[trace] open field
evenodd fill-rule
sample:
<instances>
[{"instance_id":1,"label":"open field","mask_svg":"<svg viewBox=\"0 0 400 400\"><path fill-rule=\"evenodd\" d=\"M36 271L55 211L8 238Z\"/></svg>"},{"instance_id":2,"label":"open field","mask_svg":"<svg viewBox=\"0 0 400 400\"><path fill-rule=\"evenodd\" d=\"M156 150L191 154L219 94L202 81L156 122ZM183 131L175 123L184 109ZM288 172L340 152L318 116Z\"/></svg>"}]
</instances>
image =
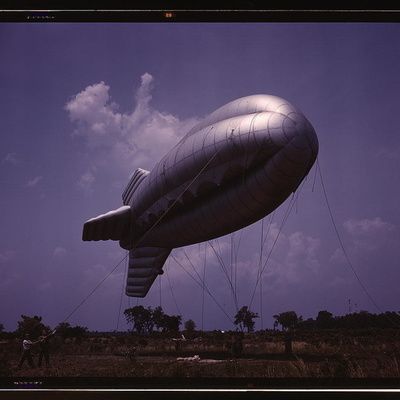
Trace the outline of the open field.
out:
<instances>
[{"instance_id":1,"label":"open field","mask_svg":"<svg viewBox=\"0 0 400 400\"><path fill-rule=\"evenodd\" d=\"M152 377L166 377L171 378L188 377L301 378L400 378L400 330L384 331L348 332L298 333L293 343L293 355L285 355L283 337L280 333L246 335L243 341L243 354L236 359L231 355L229 336L219 335L182 341L159 337L142 339L130 335L86 338L82 341L55 339L52 345L51 366L31 369L25 364L20 370L15 369L19 358L19 342L15 340L1 341L0 376L19 377ZM135 356L130 356L129 350L136 346ZM189 360L177 358L189 358L196 355L200 358Z\"/></svg>"}]
</instances>

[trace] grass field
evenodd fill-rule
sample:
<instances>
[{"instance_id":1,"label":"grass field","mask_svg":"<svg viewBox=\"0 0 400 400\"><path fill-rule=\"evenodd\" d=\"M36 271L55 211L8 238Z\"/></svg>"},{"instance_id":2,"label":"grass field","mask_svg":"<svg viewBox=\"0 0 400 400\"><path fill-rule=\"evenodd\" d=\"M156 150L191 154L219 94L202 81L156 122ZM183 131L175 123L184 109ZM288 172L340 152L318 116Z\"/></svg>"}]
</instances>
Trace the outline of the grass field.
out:
<instances>
[{"instance_id":1,"label":"grass field","mask_svg":"<svg viewBox=\"0 0 400 400\"><path fill-rule=\"evenodd\" d=\"M280 334L268 335L246 335L243 341L243 352L240 357L234 358L230 351L230 342L223 336L178 342L164 338L147 338L145 344L138 345L138 339L129 337L105 337L87 338L78 343L74 340L52 343L51 366L31 369L25 364L20 370L16 369L20 355L19 344L17 340L1 343L0 376L19 377L155 377L194 377L311 378L400 378L400 330L391 332L382 332L344 333L330 332L322 334L314 333L305 335L298 334L293 344L293 355L285 355L283 338ZM127 352L134 344L137 348L134 357L128 357ZM200 357L196 360L178 360L195 355Z\"/></svg>"}]
</instances>

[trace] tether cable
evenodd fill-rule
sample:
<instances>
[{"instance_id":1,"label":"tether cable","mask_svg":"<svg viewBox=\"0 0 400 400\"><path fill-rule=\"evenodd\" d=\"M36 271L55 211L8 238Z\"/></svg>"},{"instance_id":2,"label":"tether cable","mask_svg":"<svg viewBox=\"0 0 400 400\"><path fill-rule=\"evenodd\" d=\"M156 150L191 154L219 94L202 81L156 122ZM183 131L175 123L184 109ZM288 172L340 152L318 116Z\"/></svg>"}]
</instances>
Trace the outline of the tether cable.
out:
<instances>
[{"instance_id":1,"label":"tether cable","mask_svg":"<svg viewBox=\"0 0 400 400\"><path fill-rule=\"evenodd\" d=\"M365 286L358 275L355 269L345 248L337 227L330 204L328 198L321 170L317 159L317 167L318 173L320 177L321 183L325 200L328 210L333 227L340 246L348 264L362 289L376 309L384 315L385 315L388 320L397 327L399 327L399 325L390 319L383 311L374 299Z\"/></svg>"},{"instance_id":2,"label":"tether cable","mask_svg":"<svg viewBox=\"0 0 400 400\"><path fill-rule=\"evenodd\" d=\"M237 300L235 290L231 281L229 277L229 275L225 265L221 257L216 250L213 245L211 241L206 242L209 244L213 251L220 265L222 270L226 277L230 286L234 302L235 308L237 313L239 309Z\"/></svg>"},{"instance_id":3,"label":"tether cable","mask_svg":"<svg viewBox=\"0 0 400 400\"><path fill-rule=\"evenodd\" d=\"M173 289L173 287L169 276L168 269L167 267L166 270L166 274L170 290L172 299L173 299L175 305L179 315L182 315L180 308L178 305Z\"/></svg>"},{"instance_id":4,"label":"tether cable","mask_svg":"<svg viewBox=\"0 0 400 400\"><path fill-rule=\"evenodd\" d=\"M211 293L206 284L202 285L202 283L200 282L188 271L186 269L176 258L172 253L171 256L174 260L190 277L202 288L204 287L205 290L215 303L225 315L229 320L232 324L234 322L230 316L220 304L216 299L214 295Z\"/></svg>"},{"instance_id":5,"label":"tether cable","mask_svg":"<svg viewBox=\"0 0 400 400\"><path fill-rule=\"evenodd\" d=\"M128 256L129 253L127 253L116 265L92 290L73 310L72 311L62 322L65 322L80 308L102 284L119 266Z\"/></svg>"},{"instance_id":6,"label":"tether cable","mask_svg":"<svg viewBox=\"0 0 400 400\"><path fill-rule=\"evenodd\" d=\"M284 225L286 222L295 203L294 201L294 197L292 196L287 207L278 232L273 243L266 260L264 263L259 276L257 276L256 284L252 293L251 299L249 304L249 308L250 308L253 302L254 298L256 292L260 277L264 271L266 267L272 253L281 233Z\"/></svg>"},{"instance_id":7,"label":"tether cable","mask_svg":"<svg viewBox=\"0 0 400 400\"><path fill-rule=\"evenodd\" d=\"M116 331L118 331L119 326L119 322L121 313L123 296L124 289L127 273L128 269L128 265L127 265L125 270L124 272L124 276L122 284L122 288L120 298L119 309L117 323L116 327ZM128 254L130 253L128 252L127 252ZM127 257L126 259L128 260ZM126 263L128 264L128 262Z\"/></svg>"}]
</instances>

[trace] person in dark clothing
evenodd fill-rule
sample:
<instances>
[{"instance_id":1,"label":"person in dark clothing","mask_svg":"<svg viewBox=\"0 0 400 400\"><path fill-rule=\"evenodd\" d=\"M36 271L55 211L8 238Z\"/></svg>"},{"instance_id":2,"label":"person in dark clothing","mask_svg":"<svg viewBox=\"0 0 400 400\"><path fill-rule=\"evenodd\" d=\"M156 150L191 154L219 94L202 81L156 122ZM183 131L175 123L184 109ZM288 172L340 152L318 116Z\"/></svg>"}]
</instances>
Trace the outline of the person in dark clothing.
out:
<instances>
[{"instance_id":1,"label":"person in dark clothing","mask_svg":"<svg viewBox=\"0 0 400 400\"><path fill-rule=\"evenodd\" d=\"M292 329L288 329L285 333L284 339L285 345L285 352L287 355L291 355L293 354L292 343L294 337L294 333Z\"/></svg>"},{"instance_id":2,"label":"person in dark clothing","mask_svg":"<svg viewBox=\"0 0 400 400\"><path fill-rule=\"evenodd\" d=\"M51 336L55 333L55 331L51 332L52 333L46 335L46 330L42 330L42 336L39 337L39 347L40 349L38 361L38 366L41 367L43 359L44 358L46 365L48 368L50 364L49 359L49 340Z\"/></svg>"},{"instance_id":3,"label":"person in dark clothing","mask_svg":"<svg viewBox=\"0 0 400 400\"><path fill-rule=\"evenodd\" d=\"M17 369L21 368L26 359L31 368L35 368L35 365L32 358L31 349L32 345L36 344L38 342L32 342L30 339L30 335L26 334L22 343L23 349L21 357Z\"/></svg>"},{"instance_id":4,"label":"person in dark clothing","mask_svg":"<svg viewBox=\"0 0 400 400\"><path fill-rule=\"evenodd\" d=\"M231 337L231 355L235 358L241 357L243 349L242 337L240 334L236 334Z\"/></svg>"}]
</instances>

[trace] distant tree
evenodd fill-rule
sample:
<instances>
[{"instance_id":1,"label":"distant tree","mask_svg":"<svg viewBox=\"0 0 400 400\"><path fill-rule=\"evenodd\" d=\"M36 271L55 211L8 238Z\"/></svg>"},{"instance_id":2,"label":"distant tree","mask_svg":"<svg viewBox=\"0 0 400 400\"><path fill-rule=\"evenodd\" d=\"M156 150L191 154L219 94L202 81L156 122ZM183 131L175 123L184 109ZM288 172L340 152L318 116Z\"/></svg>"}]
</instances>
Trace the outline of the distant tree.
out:
<instances>
[{"instance_id":1,"label":"distant tree","mask_svg":"<svg viewBox=\"0 0 400 400\"><path fill-rule=\"evenodd\" d=\"M83 338L88 332L88 328L86 327L80 326L79 325L69 328L69 335L72 337L79 338Z\"/></svg>"},{"instance_id":2,"label":"distant tree","mask_svg":"<svg viewBox=\"0 0 400 400\"><path fill-rule=\"evenodd\" d=\"M292 344L294 337L294 331L298 324L302 321L302 316L298 317L295 311L288 311L273 316L277 323L282 326L282 329L285 333L284 337L285 347L285 353L291 356L293 352L292 348Z\"/></svg>"},{"instance_id":3,"label":"distant tree","mask_svg":"<svg viewBox=\"0 0 400 400\"><path fill-rule=\"evenodd\" d=\"M165 315L166 315L163 311L161 306L157 306L152 312L152 315L151 315L154 325L158 330L162 330L164 328L165 322Z\"/></svg>"},{"instance_id":4,"label":"distant tree","mask_svg":"<svg viewBox=\"0 0 400 400\"><path fill-rule=\"evenodd\" d=\"M325 310L321 311L319 311L319 312L316 319L316 324L318 328L323 329L332 328L334 324L334 321L333 314Z\"/></svg>"},{"instance_id":5,"label":"distant tree","mask_svg":"<svg viewBox=\"0 0 400 400\"><path fill-rule=\"evenodd\" d=\"M30 317L25 315L21 315L21 319L18 323L17 334L21 336L28 334L33 338L39 337L44 329L49 331L51 329L42 323L42 317L36 316Z\"/></svg>"},{"instance_id":6,"label":"distant tree","mask_svg":"<svg viewBox=\"0 0 400 400\"><path fill-rule=\"evenodd\" d=\"M1 322L0 324L0 332L1 334L4 330L4 326Z\"/></svg>"},{"instance_id":7,"label":"distant tree","mask_svg":"<svg viewBox=\"0 0 400 400\"><path fill-rule=\"evenodd\" d=\"M334 316L329 312L325 310L319 312L315 320L310 318L305 321L298 321L295 328L304 329L366 329L375 328L379 329L392 328L396 328L400 327L400 313L387 311L379 314L373 314L366 311L361 311L339 316ZM273 325L278 324L277 319Z\"/></svg>"},{"instance_id":8,"label":"distant tree","mask_svg":"<svg viewBox=\"0 0 400 400\"><path fill-rule=\"evenodd\" d=\"M308 318L307 320L299 321L296 327L300 329L305 329L307 330L316 328L316 321L312 318ZM277 323L279 322L275 321L276 324L279 324ZM332 321L334 321L333 319Z\"/></svg>"},{"instance_id":9,"label":"distant tree","mask_svg":"<svg viewBox=\"0 0 400 400\"><path fill-rule=\"evenodd\" d=\"M182 319L180 315L164 315L163 322L163 332L179 332L179 328L181 324L181 319Z\"/></svg>"},{"instance_id":10,"label":"distant tree","mask_svg":"<svg viewBox=\"0 0 400 400\"><path fill-rule=\"evenodd\" d=\"M288 311L273 316L273 317L279 325L281 325L283 330L287 330L294 329L299 322L302 321L302 316L298 317L295 311Z\"/></svg>"},{"instance_id":11,"label":"distant tree","mask_svg":"<svg viewBox=\"0 0 400 400\"><path fill-rule=\"evenodd\" d=\"M140 305L139 306L135 306L131 308L126 309L124 312L127 322L133 324L133 330L140 334L150 334L153 330L154 324L153 317L153 313L151 308L145 308Z\"/></svg>"},{"instance_id":12,"label":"distant tree","mask_svg":"<svg viewBox=\"0 0 400 400\"><path fill-rule=\"evenodd\" d=\"M68 337L69 330L71 327L69 323L67 322L61 322L56 326L57 334L65 338Z\"/></svg>"},{"instance_id":13,"label":"distant tree","mask_svg":"<svg viewBox=\"0 0 400 400\"><path fill-rule=\"evenodd\" d=\"M86 336L88 332L88 328L86 327L81 326L77 325L73 327L68 323L67 322L63 322L59 324L56 326L57 334L61 336L65 339L66 338L75 338L79 340L79 341Z\"/></svg>"},{"instance_id":14,"label":"distant tree","mask_svg":"<svg viewBox=\"0 0 400 400\"><path fill-rule=\"evenodd\" d=\"M243 331L245 327L246 328L248 332L253 332L255 323L254 320L255 318L259 318L258 314L253 312L249 310L248 306L244 306L240 308L235 316L234 324L239 326L240 330Z\"/></svg>"},{"instance_id":15,"label":"distant tree","mask_svg":"<svg viewBox=\"0 0 400 400\"><path fill-rule=\"evenodd\" d=\"M191 318L184 323L185 332L186 331L191 334L195 332L196 325L194 321Z\"/></svg>"}]
</instances>

